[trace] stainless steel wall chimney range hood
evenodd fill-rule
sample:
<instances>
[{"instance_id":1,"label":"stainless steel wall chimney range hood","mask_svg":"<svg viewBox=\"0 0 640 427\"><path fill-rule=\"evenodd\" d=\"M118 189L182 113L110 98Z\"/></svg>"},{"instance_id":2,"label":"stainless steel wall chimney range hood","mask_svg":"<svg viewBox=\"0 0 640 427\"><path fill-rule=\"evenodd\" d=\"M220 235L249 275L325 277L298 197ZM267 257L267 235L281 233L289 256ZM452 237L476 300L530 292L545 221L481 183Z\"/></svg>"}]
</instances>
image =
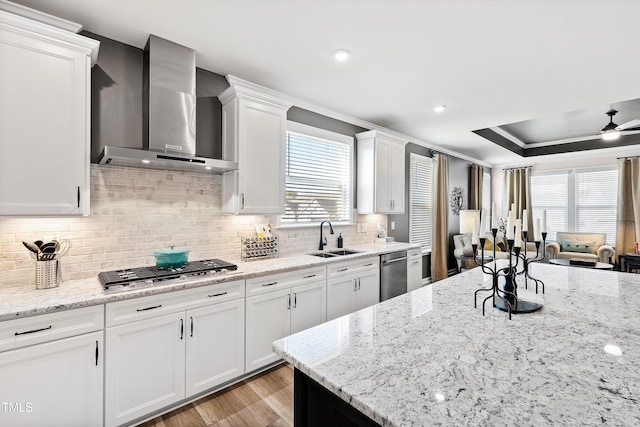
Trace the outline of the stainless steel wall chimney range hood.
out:
<instances>
[{"instance_id":1,"label":"stainless steel wall chimney range hood","mask_svg":"<svg viewBox=\"0 0 640 427\"><path fill-rule=\"evenodd\" d=\"M171 170L222 173L234 170L238 167L236 162L196 156L196 54L193 50L151 34L145 47L144 70L143 149L109 146L105 146L98 160L98 164L108 164Z\"/></svg>"}]
</instances>

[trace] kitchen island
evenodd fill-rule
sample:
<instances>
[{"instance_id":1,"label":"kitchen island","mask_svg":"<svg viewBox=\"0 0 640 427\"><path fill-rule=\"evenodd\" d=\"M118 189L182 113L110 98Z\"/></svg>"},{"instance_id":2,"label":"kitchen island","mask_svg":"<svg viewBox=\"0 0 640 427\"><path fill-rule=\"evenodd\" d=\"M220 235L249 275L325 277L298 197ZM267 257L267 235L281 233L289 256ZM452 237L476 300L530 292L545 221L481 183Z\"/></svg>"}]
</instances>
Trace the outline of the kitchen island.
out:
<instances>
[{"instance_id":1,"label":"kitchen island","mask_svg":"<svg viewBox=\"0 0 640 427\"><path fill-rule=\"evenodd\" d=\"M478 299L478 308L474 308L474 290L486 284L487 277L477 268L277 341L273 350L296 367L295 415L296 425L322 425L321 417L334 421L346 413L349 420L357 425L376 424L388 426L455 425L640 425L640 275L542 264L531 265L531 273L546 283L546 293L537 295L519 286L519 297L544 303L543 310L534 313L514 315L511 321L504 312L493 309L488 301L486 315L482 315L482 292Z\"/></svg>"}]
</instances>

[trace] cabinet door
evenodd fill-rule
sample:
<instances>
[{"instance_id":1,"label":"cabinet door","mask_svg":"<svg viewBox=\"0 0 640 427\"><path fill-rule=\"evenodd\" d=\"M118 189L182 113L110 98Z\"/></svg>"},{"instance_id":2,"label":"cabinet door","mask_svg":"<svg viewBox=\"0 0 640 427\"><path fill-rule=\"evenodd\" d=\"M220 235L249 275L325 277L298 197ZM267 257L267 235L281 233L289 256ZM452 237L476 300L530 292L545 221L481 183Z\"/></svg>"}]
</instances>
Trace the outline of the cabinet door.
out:
<instances>
[{"instance_id":1,"label":"cabinet door","mask_svg":"<svg viewBox=\"0 0 640 427\"><path fill-rule=\"evenodd\" d=\"M291 307L291 334L301 331L325 322L327 313L326 294L326 285L324 281L307 284L291 288L291 296L292 300Z\"/></svg>"},{"instance_id":2,"label":"cabinet door","mask_svg":"<svg viewBox=\"0 0 640 427\"><path fill-rule=\"evenodd\" d=\"M188 311L186 315L187 328L186 359L186 396L188 397L216 386L244 374L244 335L245 303L244 298Z\"/></svg>"},{"instance_id":3,"label":"cabinet door","mask_svg":"<svg viewBox=\"0 0 640 427\"><path fill-rule=\"evenodd\" d=\"M241 99L239 109L239 199L241 213L252 214L285 213L285 196L284 155L286 132L286 110L278 107L270 106L257 102Z\"/></svg>"},{"instance_id":4,"label":"cabinet door","mask_svg":"<svg viewBox=\"0 0 640 427\"><path fill-rule=\"evenodd\" d=\"M388 177L389 181L389 188L391 203L391 211L395 214L404 213L405 209L405 149L403 144L395 143L391 144L389 161L390 163L390 173Z\"/></svg>"},{"instance_id":5,"label":"cabinet door","mask_svg":"<svg viewBox=\"0 0 640 427\"><path fill-rule=\"evenodd\" d=\"M393 179L390 168L390 158L392 154L392 144L379 136L375 144L375 148L376 152L375 157L375 209L376 213L387 213L392 212L392 202L390 189L391 185L390 181Z\"/></svg>"},{"instance_id":6,"label":"cabinet door","mask_svg":"<svg viewBox=\"0 0 640 427\"><path fill-rule=\"evenodd\" d=\"M180 400L185 397L185 347L186 329L184 321L184 312L180 312L106 329L106 377L105 422L107 426L119 425L133 420L165 407Z\"/></svg>"},{"instance_id":7,"label":"cabinet door","mask_svg":"<svg viewBox=\"0 0 640 427\"><path fill-rule=\"evenodd\" d=\"M89 132L88 115L90 79L90 60L86 54L53 42L41 36L37 38L5 29L0 29L0 62L3 66L0 76L0 170L0 215L53 215L88 214L89 180Z\"/></svg>"},{"instance_id":8,"label":"cabinet door","mask_svg":"<svg viewBox=\"0 0 640 427\"><path fill-rule=\"evenodd\" d=\"M371 269L371 270L359 273L357 290L356 295L356 306L354 311L376 304L380 302L380 292L379 269Z\"/></svg>"},{"instance_id":9,"label":"cabinet door","mask_svg":"<svg viewBox=\"0 0 640 427\"><path fill-rule=\"evenodd\" d=\"M357 286L356 287L357 281L356 276L352 274L348 274L343 277L338 277L327 280L327 320L331 320L350 313L354 311L355 309Z\"/></svg>"},{"instance_id":10,"label":"cabinet door","mask_svg":"<svg viewBox=\"0 0 640 427\"><path fill-rule=\"evenodd\" d=\"M101 331L0 353L0 400L3 406L0 415L0 424L7 426L102 426L103 374L103 335Z\"/></svg>"},{"instance_id":11,"label":"cabinet door","mask_svg":"<svg viewBox=\"0 0 640 427\"><path fill-rule=\"evenodd\" d=\"M289 289L282 290L246 298L246 362L245 369L247 373L279 360L279 356L272 352L272 342L290 334L290 297Z\"/></svg>"}]
</instances>

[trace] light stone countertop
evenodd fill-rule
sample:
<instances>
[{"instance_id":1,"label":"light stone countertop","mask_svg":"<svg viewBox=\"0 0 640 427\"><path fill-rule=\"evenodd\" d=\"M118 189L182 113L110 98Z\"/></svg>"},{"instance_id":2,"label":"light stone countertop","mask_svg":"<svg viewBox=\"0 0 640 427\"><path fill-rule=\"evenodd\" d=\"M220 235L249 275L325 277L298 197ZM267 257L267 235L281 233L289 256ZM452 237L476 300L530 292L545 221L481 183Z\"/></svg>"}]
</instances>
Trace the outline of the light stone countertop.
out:
<instances>
[{"instance_id":1,"label":"light stone countertop","mask_svg":"<svg viewBox=\"0 0 640 427\"><path fill-rule=\"evenodd\" d=\"M495 425L517 426L640 425L640 275L543 264L534 264L530 273L546 282L546 293L536 295L519 285L519 297L544 303L543 310L528 314L514 314L510 322L506 313L492 308L489 300L486 315L482 317L481 302L488 292L478 298L478 308L474 308L473 293L488 278L477 268L277 341L273 350L298 369L383 426L464 425L478 426ZM617 345L623 354L617 356L603 351L606 345Z\"/></svg>"},{"instance_id":2,"label":"light stone countertop","mask_svg":"<svg viewBox=\"0 0 640 427\"><path fill-rule=\"evenodd\" d=\"M245 262L238 260L225 260L238 264L238 270L224 274L189 280L183 282L163 284L143 289L113 293L105 292L97 277L89 279L66 281L55 288L37 290L33 286L0 288L0 321L107 303L122 300L226 282L271 274L281 273L303 268L325 265L330 263L350 260L418 247L414 244L400 243L376 244L353 246L344 249L362 251L356 254L330 258L322 258L304 254Z\"/></svg>"}]
</instances>

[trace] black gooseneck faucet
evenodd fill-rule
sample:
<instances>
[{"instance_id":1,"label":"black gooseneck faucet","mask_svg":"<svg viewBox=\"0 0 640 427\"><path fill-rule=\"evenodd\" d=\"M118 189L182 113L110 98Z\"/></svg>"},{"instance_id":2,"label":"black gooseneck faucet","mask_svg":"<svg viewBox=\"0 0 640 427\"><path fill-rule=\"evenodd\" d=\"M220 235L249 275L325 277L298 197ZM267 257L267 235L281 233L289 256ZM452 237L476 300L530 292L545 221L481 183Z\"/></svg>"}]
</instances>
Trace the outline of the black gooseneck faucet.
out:
<instances>
[{"instance_id":1,"label":"black gooseneck faucet","mask_svg":"<svg viewBox=\"0 0 640 427\"><path fill-rule=\"evenodd\" d=\"M333 230L331 222L329 220L325 220L321 222L320 227L320 237L319 250L324 250L324 246L328 244L327 243L326 237L323 238L323 227L324 223L328 223L330 228L330 234L334 234L334 230Z\"/></svg>"}]
</instances>

